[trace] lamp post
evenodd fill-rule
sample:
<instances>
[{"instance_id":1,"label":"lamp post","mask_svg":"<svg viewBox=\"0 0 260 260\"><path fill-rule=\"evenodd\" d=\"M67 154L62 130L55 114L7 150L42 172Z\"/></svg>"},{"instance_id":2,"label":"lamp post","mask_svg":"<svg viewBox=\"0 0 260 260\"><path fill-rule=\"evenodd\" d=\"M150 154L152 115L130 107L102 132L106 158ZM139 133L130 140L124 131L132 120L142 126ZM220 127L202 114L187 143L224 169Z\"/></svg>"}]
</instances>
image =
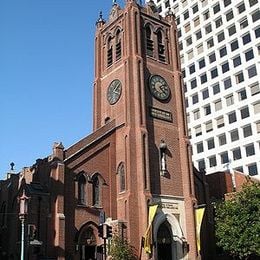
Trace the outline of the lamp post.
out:
<instances>
[{"instance_id":1,"label":"lamp post","mask_svg":"<svg viewBox=\"0 0 260 260\"><path fill-rule=\"evenodd\" d=\"M21 255L20 259L22 260L26 259L24 257L24 236L25 218L26 214L27 216L28 210L28 199L30 198L25 195L25 190L23 190L23 193L21 197L19 197L19 203L20 207L19 216L21 223Z\"/></svg>"}]
</instances>

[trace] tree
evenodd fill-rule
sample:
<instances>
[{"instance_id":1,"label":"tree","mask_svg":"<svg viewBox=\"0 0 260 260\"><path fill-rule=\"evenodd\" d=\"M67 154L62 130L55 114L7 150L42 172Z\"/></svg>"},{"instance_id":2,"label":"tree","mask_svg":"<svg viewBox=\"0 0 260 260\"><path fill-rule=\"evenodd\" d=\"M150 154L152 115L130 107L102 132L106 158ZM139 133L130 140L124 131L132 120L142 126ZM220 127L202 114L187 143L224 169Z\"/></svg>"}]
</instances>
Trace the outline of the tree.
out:
<instances>
[{"instance_id":1,"label":"tree","mask_svg":"<svg viewBox=\"0 0 260 260\"><path fill-rule=\"evenodd\" d=\"M216 229L217 245L221 247L231 255L240 259L260 259L260 183L247 183L242 189L241 191L234 194L231 199L218 204L216 208L216 215L215 219L216 223Z\"/></svg>"},{"instance_id":2,"label":"tree","mask_svg":"<svg viewBox=\"0 0 260 260\"><path fill-rule=\"evenodd\" d=\"M127 240L123 239L116 235L114 235L111 242L110 252L110 256L111 256L113 260L135 260L136 258L133 248L130 246Z\"/></svg>"}]
</instances>

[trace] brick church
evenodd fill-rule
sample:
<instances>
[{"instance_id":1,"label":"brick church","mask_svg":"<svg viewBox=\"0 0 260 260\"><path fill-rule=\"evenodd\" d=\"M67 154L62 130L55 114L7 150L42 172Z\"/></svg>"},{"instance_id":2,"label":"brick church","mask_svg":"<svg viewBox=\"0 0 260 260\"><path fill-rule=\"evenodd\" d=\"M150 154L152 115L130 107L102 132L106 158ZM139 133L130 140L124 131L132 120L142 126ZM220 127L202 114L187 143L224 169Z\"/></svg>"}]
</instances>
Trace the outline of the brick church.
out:
<instances>
[{"instance_id":1,"label":"brick church","mask_svg":"<svg viewBox=\"0 0 260 260\"><path fill-rule=\"evenodd\" d=\"M35 164L18 174L10 174L8 181L10 185L1 186L2 200L9 202L1 206L1 213L7 209L15 213L13 217L3 216L1 222L3 228L0 237L2 259L18 259L20 239L19 205L16 200L24 191L29 198L28 213L26 217L26 225L37 229L35 237L41 244L37 247L26 244L26 254L29 259L97 259L103 240L98 237L98 226L102 218L117 231L120 236L124 236L134 248L139 259L197 259L194 208L196 203L189 141L187 135L181 73L174 15L169 11L165 18L161 18L152 1L143 7L132 0L127 0L123 10L117 3L113 4L108 21L103 21L102 14L96 23L95 52L94 109L93 114L94 128L92 133L66 149L61 143L54 143L52 154L46 158L38 159ZM152 234L153 238L151 254L145 253L141 246L141 242L147 228L149 208L153 205L158 205L152 224Z\"/></svg>"}]
</instances>

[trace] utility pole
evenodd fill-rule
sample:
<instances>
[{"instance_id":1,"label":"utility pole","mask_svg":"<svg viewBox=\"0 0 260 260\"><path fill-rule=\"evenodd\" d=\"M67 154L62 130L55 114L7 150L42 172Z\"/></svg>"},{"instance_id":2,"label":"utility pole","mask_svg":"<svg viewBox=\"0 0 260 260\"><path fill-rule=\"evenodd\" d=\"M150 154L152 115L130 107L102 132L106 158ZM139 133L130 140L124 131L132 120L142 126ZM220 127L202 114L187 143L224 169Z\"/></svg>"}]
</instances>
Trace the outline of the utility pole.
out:
<instances>
[{"instance_id":1,"label":"utility pole","mask_svg":"<svg viewBox=\"0 0 260 260\"><path fill-rule=\"evenodd\" d=\"M24 225L25 221L24 217L20 217L21 223L21 255L20 259L23 260L24 260Z\"/></svg>"}]
</instances>

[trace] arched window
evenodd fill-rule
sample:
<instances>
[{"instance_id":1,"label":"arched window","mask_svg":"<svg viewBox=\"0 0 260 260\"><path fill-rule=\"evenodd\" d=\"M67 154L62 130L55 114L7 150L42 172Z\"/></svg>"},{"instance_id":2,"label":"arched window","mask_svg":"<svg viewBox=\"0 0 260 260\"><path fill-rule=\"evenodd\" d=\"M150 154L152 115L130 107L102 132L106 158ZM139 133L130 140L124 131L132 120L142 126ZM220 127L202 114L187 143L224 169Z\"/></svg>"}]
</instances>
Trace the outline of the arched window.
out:
<instances>
[{"instance_id":1,"label":"arched window","mask_svg":"<svg viewBox=\"0 0 260 260\"><path fill-rule=\"evenodd\" d=\"M83 174L79 176L78 181L78 204L85 205L86 203L86 194L85 190L86 186L86 180L84 175Z\"/></svg>"},{"instance_id":2,"label":"arched window","mask_svg":"<svg viewBox=\"0 0 260 260\"><path fill-rule=\"evenodd\" d=\"M100 182L98 176L99 175L94 175L92 179L93 187L93 206L98 207L100 207Z\"/></svg>"},{"instance_id":3,"label":"arched window","mask_svg":"<svg viewBox=\"0 0 260 260\"><path fill-rule=\"evenodd\" d=\"M153 49L154 51L152 36L152 32L150 26L146 26L145 30L146 42L146 51L147 55L153 57Z\"/></svg>"},{"instance_id":4,"label":"arched window","mask_svg":"<svg viewBox=\"0 0 260 260\"><path fill-rule=\"evenodd\" d=\"M165 47L162 34L161 30L160 29L157 33L157 38L158 50L158 54L159 60L165 62Z\"/></svg>"},{"instance_id":5,"label":"arched window","mask_svg":"<svg viewBox=\"0 0 260 260\"><path fill-rule=\"evenodd\" d=\"M119 184L119 192L121 192L125 191L126 187L125 169L124 164L125 163L120 163L119 167L118 168Z\"/></svg>"},{"instance_id":6,"label":"arched window","mask_svg":"<svg viewBox=\"0 0 260 260\"><path fill-rule=\"evenodd\" d=\"M121 36L120 29L118 29L116 33L116 60L119 60L120 59L122 55L121 40Z\"/></svg>"},{"instance_id":7,"label":"arched window","mask_svg":"<svg viewBox=\"0 0 260 260\"><path fill-rule=\"evenodd\" d=\"M107 66L111 66L113 62L113 48L111 35L108 39L107 44Z\"/></svg>"}]
</instances>

